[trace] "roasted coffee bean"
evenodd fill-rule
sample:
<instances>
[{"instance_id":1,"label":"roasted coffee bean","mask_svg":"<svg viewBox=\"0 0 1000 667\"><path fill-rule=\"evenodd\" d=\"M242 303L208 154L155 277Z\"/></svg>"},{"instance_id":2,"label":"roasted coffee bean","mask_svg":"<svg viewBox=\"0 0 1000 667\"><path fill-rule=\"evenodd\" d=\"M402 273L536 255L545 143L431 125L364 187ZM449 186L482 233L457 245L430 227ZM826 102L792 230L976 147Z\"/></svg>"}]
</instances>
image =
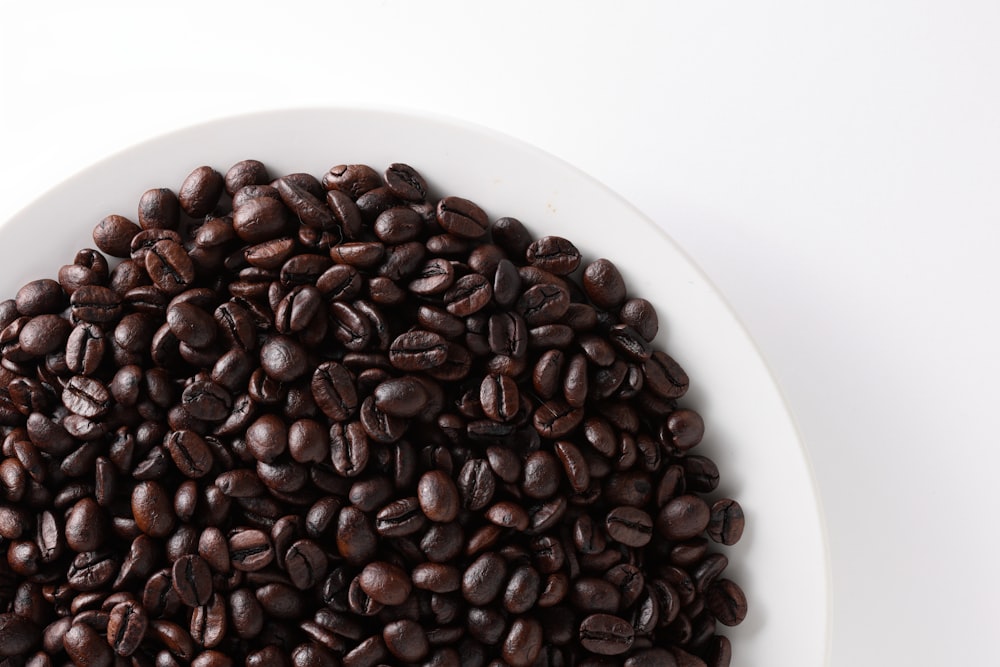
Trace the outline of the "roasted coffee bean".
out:
<instances>
[{"instance_id":1,"label":"roasted coffee bean","mask_svg":"<svg viewBox=\"0 0 1000 667\"><path fill-rule=\"evenodd\" d=\"M117 655L125 657L131 656L137 650L144 639L148 628L148 618L145 611L136 603L132 601L126 601L115 605L110 612L107 630L107 642Z\"/></svg>"},{"instance_id":2,"label":"roasted coffee bean","mask_svg":"<svg viewBox=\"0 0 1000 667\"><path fill-rule=\"evenodd\" d=\"M100 221L93 230L93 239L98 249L105 253L114 257L123 258L128 257L130 253L130 245L133 237L141 231L140 227L125 217L118 215L109 215Z\"/></svg>"},{"instance_id":3,"label":"roasted coffee bean","mask_svg":"<svg viewBox=\"0 0 1000 667\"><path fill-rule=\"evenodd\" d=\"M364 593L377 603L385 605L401 605L410 594L412 587L411 581L408 574L399 567L383 561L376 561L365 566L358 578L359 584Z\"/></svg>"},{"instance_id":4,"label":"roasted coffee bean","mask_svg":"<svg viewBox=\"0 0 1000 667\"><path fill-rule=\"evenodd\" d=\"M246 528L238 529L229 535L228 544L232 565L235 569L248 572L261 570L271 563L274 557L273 549L268 536L260 530Z\"/></svg>"},{"instance_id":5,"label":"roasted coffee bean","mask_svg":"<svg viewBox=\"0 0 1000 667\"><path fill-rule=\"evenodd\" d=\"M531 243L525 251L525 256L528 262L534 266L558 275L567 275L576 270L580 263L581 259L580 253L572 243L564 238L556 236L545 236Z\"/></svg>"},{"instance_id":6,"label":"roasted coffee bean","mask_svg":"<svg viewBox=\"0 0 1000 667\"><path fill-rule=\"evenodd\" d=\"M148 190L140 197L138 211L138 221L142 229L154 229L159 228L176 229L179 221L180 203L176 195L171 190L164 188Z\"/></svg>"},{"instance_id":7,"label":"roasted coffee bean","mask_svg":"<svg viewBox=\"0 0 1000 667\"><path fill-rule=\"evenodd\" d=\"M451 196L444 198L438 202L436 214L437 221L447 232L463 238L477 239L485 235L489 228L488 216L477 204L463 198Z\"/></svg>"},{"instance_id":8,"label":"roasted coffee bean","mask_svg":"<svg viewBox=\"0 0 1000 667\"><path fill-rule=\"evenodd\" d=\"M192 260L181 244L171 240L160 240L149 248L145 256L145 267L156 288L169 295L176 295L188 288L193 283L195 276L195 268Z\"/></svg>"},{"instance_id":9,"label":"roasted coffee bean","mask_svg":"<svg viewBox=\"0 0 1000 667\"><path fill-rule=\"evenodd\" d=\"M441 366L448 357L448 348L444 340L437 334L427 331L416 330L398 336L392 343L389 349L389 361L397 369L408 372L425 370Z\"/></svg>"},{"instance_id":10,"label":"roasted coffee bean","mask_svg":"<svg viewBox=\"0 0 1000 667\"><path fill-rule=\"evenodd\" d=\"M302 224L315 228L339 231L337 224L330 210L325 205L324 201L318 198L318 192L314 194L298 184L292 178L277 178L275 186L282 200Z\"/></svg>"},{"instance_id":11,"label":"roasted coffee bean","mask_svg":"<svg viewBox=\"0 0 1000 667\"><path fill-rule=\"evenodd\" d=\"M110 667L114 661L112 649L104 638L93 628L83 623L76 623L69 628L63 637L63 646L68 657L77 665L85 665L89 667Z\"/></svg>"},{"instance_id":12,"label":"roasted coffee bean","mask_svg":"<svg viewBox=\"0 0 1000 667\"><path fill-rule=\"evenodd\" d=\"M579 637L582 646L593 653L600 655L619 655L628 652L634 642L634 630L628 622L616 616L603 613L597 613L586 617L580 624Z\"/></svg>"},{"instance_id":13,"label":"roasted coffee bean","mask_svg":"<svg viewBox=\"0 0 1000 667\"><path fill-rule=\"evenodd\" d=\"M208 564L202 559L195 555L185 555L173 562L172 579L174 589L182 603L190 607L194 607L206 604L211 596L212 592L212 575Z\"/></svg>"},{"instance_id":14,"label":"roasted coffee bean","mask_svg":"<svg viewBox=\"0 0 1000 667\"><path fill-rule=\"evenodd\" d=\"M444 523L454 520L458 513L460 506L460 497L458 489L449 475L441 470L426 472L421 478L418 484L417 496L421 509L426 516L433 521Z\"/></svg>"},{"instance_id":15,"label":"roasted coffee bean","mask_svg":"<svg viewBox=\"0 0 1000 667\"><path fill-rule=\"evenodd\" d=\"M727 579L719 579L705 590L705 604L709 611L724 625L733 626L742 622L747 614L747 602L744 594L737 584Z\"/></svg>"},{"instance_id":16,"label":"roasted coffee bean","mask_svg":"<svg viewBox=\"0 0 1000 667\"><path fill-rule=\"evenodd\" d=\"M657 530L667 539L678 541L689 539L698 536L708 527L711 517L711 510L705 501L698 496L691 494L685 494L672 499L663 506L656 523Z\"/></svg>"},{"instance_id":17,"label":"roasted coffee bean","mask_svg":"<svg viewBox=\"0 0 1000 667\"><path fill-rule=\"evenodd\" d=\"M94 498L83 498L76 503L67 514L64 532L67 545L75 551L80 552L93 551L103 546L106 535L106 524L102 509Z\"/></svg>"},{"instance_id":18,"label":"roasted coffee bean","mask_svg":"<svg viewBox=\"0 0 1000 667\"><path fill-rule=\"evenodd\" d=\"M495 479L488 460L481 459L469 459L463 466L459 475L457 484L462 500L462 505L466 510L479 511L487 507L492 499L496 489ZM530 483L534 489L543 484L547 487L551 484L553 493L558 483L558 479L552 478ZM527 467L525 473L525 486L529 485Z\"/></svg>"},{"instance_id":19,"label":"roasted coffee bean","mask_svg":"<svg viewBox=\"0 0 1000 667\"><path fill-rule=\"evenodd\" d=\"M506 562L498 553L488 552L481 555L468 566L463 575L462 580L461 592L466 601L475 606L482 606L487 604L497 597L505 584L507 569Z\"/></svg>"},{"instance_id":20,"label":"roasted coffee bean","mask_svg":"<svg viewBox=\"0 0 1000 667\"><path fill-rule=\"evenodd\" d=\"M307 539L303 539L294 543L284 555L285 567L293 584L301 590L308 590L317 584L325 574L328 566L327 556L317 543Z\"/></svg>"},{"instance_id":21,"label":"roasted coffee bean","mask_svg":"<svg viewBox=\"0 0 1000 667\"><path fill-rule=\"evenodd\" d=\"M620 543L633 547L641 547L649 543L652 538L653 528L653 521L646 512L633 507L623 506L614 509L608 513L605 524L610 537Z\"/></svg>"},{"instance_id":22,"label":"roasted coffee bean","mask_svg":"<svg viewBox=\"0 0 1000 667\"><path fill-rule=\"evenodd\" d=\"M745 521L743 510L737 501L730 499L721 499L712 504L709 524L707 530L709 536L716 542L726 545L732 545L739 541L744 529Z\"/></svg>"},{"instance_id":23,"label":"roasted coffee bean","mask_svg":"<svg viewBox=\"0 0 1000 667\"><path fill-rule=\"evenodd\" d=\"M220 173L208 166L201 166L192 171L184 180L178 192L178 198L181 209L189 216L195 218L203 217L212 211L218 202L225 186L224 178Z\"/></svg>"},{"instance_id":24,"label":"roasted coffee bean","mask_svg":"<svg viewBox=\"0 0 1000 667\"><path fill-rule=\"evenodd\" d=\"M231 166L224 176L225 191L231 196L246 186L266 184L270 179L265 165L258 160L242 160Z\"/></svg>"}]
</instances>

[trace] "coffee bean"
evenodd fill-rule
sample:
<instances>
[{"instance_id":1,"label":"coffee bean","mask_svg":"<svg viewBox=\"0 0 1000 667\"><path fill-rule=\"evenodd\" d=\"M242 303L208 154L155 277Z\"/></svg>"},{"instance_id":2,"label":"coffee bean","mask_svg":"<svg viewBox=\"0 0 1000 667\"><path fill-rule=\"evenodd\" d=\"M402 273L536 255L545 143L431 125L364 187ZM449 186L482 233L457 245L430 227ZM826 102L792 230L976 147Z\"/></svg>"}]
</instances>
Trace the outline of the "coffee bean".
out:
<instances>
[{"instance_id":1,"label":"coffee bean","mask_svg":"<svg viewBox=\"0 0 1000 667\"><path fill-rule=\"evenodd\" d=\"M148 618L142 607L131 601L119 603L112 608L110 612L107 630L107 642L117 655L125 657L131 656L139 647L145 637L148 626Z\"/></svg>"},{"instance_id":2,"label":"coffee bean","mask_svg":"<svg viewBox=\"0 0 1000 667\"><path fill-rule=\"evenodd\" d=\"M250 639L259 635L263 627L264 621L263 609L252 591L246 588L239 588L231 593L228 600L229 618L237 636L243 639Z\"/></svg>"},{"instance_id":3,"label":"coffee bean","mask_svg":"<svg viewBox=\"0 0 1000 667\"><path fill-rule=\"evenodd\" d=\"M400 568L384 561L376 561L365 566L358 578L361 589L375 602L385 605L401 605L411 593L412 585L407 573Z\"/></svg>"},{"instance_id":4,"label":"coffee bean","mask_svg":"<svg viewBox=\"0 0 1000 667\"><path fill-rule=\"evenodd\" d=\"M439 470L425 473L419 480L417 494L421 509L426 516L433 521L445 523L454 520L458 513L460 506L460 498L458 489L451 477Z\"/></svg>"},{"instance_id":5,"label":"coffee bean","mask_svg":"<svg viewBox=\"0 0 1000 667\"><path fill-rule=\"evenodd\" d=\"M103 252L114 257L123 258L128 257L130 253L130 245L133 237L141 231L140 227L125 217L118 215L109 215L100 221L93 230L93 239L97 247Z\"/></svg>"},{"instance_id":6,"label":"coffee bean","mask_svg":"<svg viewBox=\"0 0 1000 667\"><path fill-rule=\"evenodd\" d=\"M289 178L281 178L276 181L276 188L282 200L303 225L333 233L338 242L342 237L342 233L336 219L330 210L325 204L325 196L323 199L297 184Z\"/></svg>"},{"instance_id":7,"label":"coffee bean","mask_svg":"<svg viewBox=\"0 0 1000 667\"><path fill-rule=\"evenodd\" d=\"M203 217L212 211L218 202L225 186L224 178L220 173L208 166L202 166L191 172L184 180L178 192L178 198L181 209L189 216L195 218Z\"/></svg>"},{"instance_id":8,"label":"coffee bean","mask_svg":"<svg viewBox=\"0 0 1000 667\"><path fill-rule=\"evenodd\" d=\"M246 528L237 530L230 534L228 541L230 556L233 568L243 571L250 572L260 570L269 565L275 556L268 536L260 530Z\"/></svg>"},{"instance_id":9,"label":"coffee bean","mask_svg":"<svg viewBox=\"0 0 1000 667\"><path fill-rule=\"evenodd\" d=\"M191 258L180 244L171 240L161 240L151 246L145 256L145 264L146 270L156 287L163 292L169 295L176 295L183 291L193 283L195 276L195 268Z\"/></svg>"},{"instance_id":10,"label":"coffee bean","mask_svg":"<svg viewBox=\"0 0 1000 667\"><path fill-rule=\"evenodd\" d=\"M630 624L617 616L603 613L597 613L586 617L580 624L579 637L582 646L593 653L600 655L619 655L628 652L634 642L634 630Z\"/></svg>"},{"instance_id":11,"label":"coffee bean","mask_svg":"<svg viewBox=\"0 0 1000 667\"><path fill-rule=\"evenodd\" d=\"M711 516L711 510L705 501L698 496L691 494L685 494L672 499L662 508L656 523L657 530L667 539L678 541L692 538L701 534L708 526Z\"/></svg>"},{"instance_id":12,"label":"coffee bean","mask_svg":"<svg viewBox=\"0 0 1000 667\"><path fill-rule=\"evenodd\" d=\"M525 256L528 262L534 266L558 275L567 275L576 270L581 260L580 252L571 242L564 238L556 236L546 236L532 242L525 251Z\"/></svg>"},{"instance_id":13,"label":"coffee bean","mask_svg":"<svg viewBox=\"0 0 1000 667\"><path fill-rule=\"evenodd\" d=\"M225 190L229 195L233 195L246 186L266 184L270 179L265 165L258 160L243 160L234 164L226 173L224 177Z\"/></svg>"},{"instance_id":14,"label":"coffee bean","mask_svg":"<svg viewBox=\"0 0 1000 667\"><path fill-rule=\"evenodd\" d=\"M475 606L487 605L498 596L505 582L507 572L506 563L500 555L493 552L488 552L481 555L469 565L463 574L461 592L466 601Z\"/></svg>"},{"instance_id":15,"label":"coffee bean","mask_svg":"<svg viewBox=\"0 0 1000 667\"><path fill-rule=\"evenodd\" d=\"M728 499L721 499L712 504L709 524L707 530L710 537L716 542L727 545L732 545L739 541L744 529L745 521L743 510L736 500Z\"/></svg>"},{"instance_id":16,"label":"coffee bean","mask_svg":"<svg viewBox=\"0 0 1000 667\"><path fill-rule=\"evenodd\" d=\"M143 481L136 485L132 493L131 500L132 513L139 529L144 533L154 538L163 538L171 533L175 525L175 518L170 497L164 488L157 481Z\"/></svg>"},{"instance_id":17,"label":"coffee bean","mask_svg":"<svg viewBox=\"0 0 1000 667\"><path fill-rule=\"evenodd\" d=\"M720 579L711 585L705 592L705 603L710 612L722 623L728 626L733 626L742 622L747 614L747 602L743 592L733 581L726 579Z\"/></svg>"},{"instance_id":18,"label":"coffee bean","mask_svg":"<svg viewBox=\"0 0 1000 667\"><path fill-rule=\"evenodd\" d=\"M389 349L389 361L397 369L408 372L426 370L442 365L448 357L448 349L443 339L437 334L431 332L415 330L398 336L392 343Z\"/></svg>"},{"instance_id":19,"label":"coffee bean","mask_svg":"<svg viewBox=\"0 0 1000 667\"><path fill-rule=\"evenodd\" d=\"M640 547L646 545L652 539L653 521L646 512L633 507L623 506L614 509L608 513L606 520L607 531L611 538L623 544L633 547Z\"/></svg>"},{"instance_id":20,"label":"coffee bean","mask_svg":"<svg viewBox=\"0 0 1000 667\"><path fill-rule=\"evenodd\" d=\"M212 592L211 570L206 562L196 555L186 555L176 560L173 565L172 572L173 587L182 603L190 607L194 607L206 604L211 596Z\"/></svg>"},{"instance_id":21,"label":"coffee bean","mask_svg":"<svg viewBox=\"0 0 1000 667\"><path fill-rule=\"evenodd\" d=\"M489 227L488 217L484 211L473 202L459 197L452 196L444 198L438 202L436 214L437 221L444 229L450 233L463 238L476 239L485 235Z\"/></svg>"},{"instance_id":22,"label":"coffee bean","mask_svg":"<svg viewBox=\"0 0 1000 667\"><path fill-rule=\"evenodd\" d=\"M463 466L460 472L457 485L462 499L462 506L466 509L473 511L478 511L488 506L496 490L496 483L488 461L481 459L469 459ZM525 475L527 481L528 476L527 471Z\"/></svg>"},{"instance_id":23,"label":"coffee bean","mask_svg":"<svg viewBox=\"0 0 1000 667\"><path fill-rule=\"evenodd\" d=\"M83 623L76 623L69 628L63 637L63 646L68 657L77 665L84 665L88 667L109 667L114 663L113 651L104 638L93 628Z\"/></svg>"},{"instance_id":24,"label":"coffee bean","mask_svg":"<svg viewBox=\"0 0 1000 667\"><path fill-rule=\"evenodd\" d=\"M66 542L69 547L75 551L80 552L93 551L101 547L106 537L105 521L101 508L93 498L83 498L76 503L66 515L65 532Z\"/></svg>"},{"instance_id":25,"label":"coffee bean","mask_svg":"<svg viewBox=\"0 0 1000 667\"><path fill-rule=\"evenodd\" d=\"M422 660L428 653L430 649L426 634L419 624L412 620L404 619L387 624L384 628L382 636L387 650L395 657L405 662L416 662Z\"/></svg>"},{"instance_id":26,"label":"coffee bean","mask_svg":"<svg viewBox=\"0 0 1000 667\"><path fill-rule=\"evenodd\" d=\"M284 557L286 569L293 584L301 590L308 590L317 584L325 574L328 566L328 559L322 549L314 541L304 539L293 543Z\"/></svg>"}]
</instances>

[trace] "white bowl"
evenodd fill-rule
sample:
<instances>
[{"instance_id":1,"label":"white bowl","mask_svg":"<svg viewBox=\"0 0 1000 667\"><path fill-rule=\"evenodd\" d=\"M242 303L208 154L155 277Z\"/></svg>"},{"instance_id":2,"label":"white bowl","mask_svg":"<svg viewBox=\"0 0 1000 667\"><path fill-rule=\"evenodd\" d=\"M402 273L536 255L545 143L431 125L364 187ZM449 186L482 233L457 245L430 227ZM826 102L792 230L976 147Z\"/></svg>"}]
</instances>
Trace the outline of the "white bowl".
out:
<instances>
[{"instance_id":1,"label":"white bowl","mask_svg":"<svg viewBox=\"0 0 1000 667\"><path fill-rule=\"evenodd\" d=\"M723 549L731 562L726 575L741 584L749 599L749 615L737 628L719 628L733 640L735 666L802 667L826 664L828 649L829 572L822 520L808 464L787 409L753 342L711 284L661 228L595 180L546 153L495 132L451 120L380 111L344 109L304 109L262 113L209 122L148 141L102 161L56 187L0 227L0 295L11 296L26 280L51 276L81 248L92 247L91 229L106 214L119 213L135 219L138 196L151 186L176 188L193 168L206 163L224 172L231 164L246 157L262 160L274 175L302 170L319 176L333 164L361 162L380 169L392 162L407 162L419 170L439 195L455 194L477 201L492 217L511 216L522 220L536 235L556 234L572 239L587 259L607 257L622 270L631 294L647 298L657 306L661 324L658 344L682 364L692 379L686 404L699 410L707 423L706 439L699 449L717 462L723 479L717 494L737 498L747 515L747 529L739 545Z\"/></svg>"}]
</instances>

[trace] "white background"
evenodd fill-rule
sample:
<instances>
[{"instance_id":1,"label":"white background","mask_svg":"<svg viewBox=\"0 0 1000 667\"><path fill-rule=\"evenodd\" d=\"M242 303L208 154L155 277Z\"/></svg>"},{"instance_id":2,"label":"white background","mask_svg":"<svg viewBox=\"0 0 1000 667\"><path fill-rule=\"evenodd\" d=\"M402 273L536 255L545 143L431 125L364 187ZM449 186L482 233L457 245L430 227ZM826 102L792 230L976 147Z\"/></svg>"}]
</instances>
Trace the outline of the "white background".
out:
<instances>
[{"instance_id":1,"label":"white background","mask_svg":"<svg viewBox=\"0 0 1000 667\"><path fill-rule=\"evenodd\" d=\"M307 105L372 105L446 114L504 131L563 158L614 188L665 228L710 276L753 335L787 398L815 472L827 522L833 569L833 666L996 664L993 636L1000 625L997 569L1000 372L998 309L1000 233L1000 3L985 1L890 0L695 2L415 2L213 3L5 3L0 20L0 221L81 168L137 141L193 123L246 111Z\"/></svg>"}]
</instances>

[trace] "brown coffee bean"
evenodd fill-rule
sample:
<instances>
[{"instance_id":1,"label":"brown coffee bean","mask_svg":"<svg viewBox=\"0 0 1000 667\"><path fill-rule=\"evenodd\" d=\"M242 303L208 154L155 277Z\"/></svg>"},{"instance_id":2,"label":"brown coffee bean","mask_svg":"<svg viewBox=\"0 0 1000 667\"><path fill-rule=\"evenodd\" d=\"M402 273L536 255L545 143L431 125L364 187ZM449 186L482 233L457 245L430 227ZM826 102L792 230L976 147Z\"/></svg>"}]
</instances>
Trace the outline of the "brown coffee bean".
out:
<instances>
[{"instance_id":1,"label":"brown coffee bean","mask_svg":"<svg viewBox=\"0 0 1000 667\"><path fill-rule=\"evenodd\" d=\"M203 217L212 211L217 204L225 186L225 182L222 174L208 166L201 166L192 171L184 180L178 192L178 198L181 209L189 216L195 218Z\"/></svg>"},{"instance_id":2,"label":"brown coffee bean","mask_svg":"<svg viewBox=\"0 0 1000 667\"><path fill-rule=\"evenodd\" d=\"M400 568L387 562L377 561L365 566L358 578L361 589L374 601L384 605L400 605L409 597L412 587L410 579L406 572Z\"/></svg>"},{"instance_id":3,"label":"brown coffee bean","mask_svg":"<svg viewBox=\"0 0 1000 667\"><path fill-rule=\"evenodd\" d=\"M148 628L148 618L143 608L131 600L115 605L110 612L107 630L107 642L117 655L125 657L131 656L137 650L144 639Z\"/></svg>"},{"instance_id":4,"label":"brown coffee bean","mask_svg":"<svg viewBox=\"0 0 1000 667\"><path fill-rule=\"evenodd\" d=\"M458 197L450 196L439 201L436 213L437 221L444 229L450 233L463 238L476 239L485 235L489 228L489 223L487 215L481 208L471 201Z\"/></svg>"},{"instance_id":5,"label":"brown coffee bean","mask_svg":"<svg viewBox=\"0 0 1000 667\"><path fill-rule=\"evenodd\" d=\"M458 513L460 506L460 497L458 489L451 477L441 470L426 472L419 480L417 494L421 509L426 516L433 521L445 523L454 520Z\"/></svg>"}]
</instances>

